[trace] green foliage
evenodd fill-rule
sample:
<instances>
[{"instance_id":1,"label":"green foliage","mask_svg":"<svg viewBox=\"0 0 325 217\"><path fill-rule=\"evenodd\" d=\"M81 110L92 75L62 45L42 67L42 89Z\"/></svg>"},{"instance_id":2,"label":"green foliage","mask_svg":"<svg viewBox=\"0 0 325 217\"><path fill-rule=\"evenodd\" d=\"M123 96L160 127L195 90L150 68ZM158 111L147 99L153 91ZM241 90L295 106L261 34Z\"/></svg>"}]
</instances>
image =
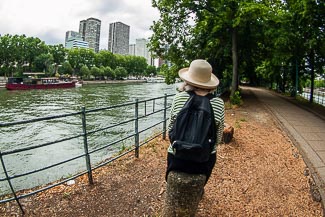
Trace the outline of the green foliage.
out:
<instances>
[{"instance_id":1,"label":"green foliage","mask_svg":"<svg viewBox=\"0 0 325 217\"><path fill-rule=\"evenodd\" d=\"M67 52L63 45L61 44L57 45L48 45L50 54L52 54L54 63L59 64L64 62L65 60L65 59Z\"/></svg>"},{"instance_id":2,"label":"green foliage","mask_svg":"<svg viewBox=\"0 0 325 217\"><path fill-rule=\"evenodd\" d=\"M239 91L235 91L233 96L230 96L230 101L232 105L240 105L242 103L241 98L240 92Z\"/></svg>"},{"instance_id":3,"label":"green foliage","mask_svg":"<svg viewBox=\"0 0 325 217\"><path fill-rule=\"evenodd\" d=\"M153 76L157 75L157 70L155 66L148 65L145 71L145 75L148 76Z\"/></svg>"},{"instance_id":4,"label":"green foliage","mask_svg":"<svg viewBox=\"0 0 325 217\"><path fill-rule=\"evenodd\" d=\"M116 68L117 64L116 56L112 53L108 51L104 50L102 50L97 53L95 57L96 66L101 67L99 66L103 66L107 67L108 66L114 69Z\"/></svg>"},{"instance_id":5,"label":"green foliage","mask_svg":"<svg viewBox=\"0 0 325 217\"><path fill-rule=\"evenodd\" d=\"M124 59L126 61L122 62L124 63L124 67L127 71L129 75L137 76L144 75L147 68L147 65L146 60L144 57L134 56L125 56Z\"/></svg>"},{"instance_id":6,"label":"green foliage","mask_svg":"<svg viewBox=\"0 0 325 217\"><path fill-rule=\"evenodd\" d=\"M47 72L47 74L50 74L49 71L50 66L53 62L54 58L53 58L52 54L40 54L40 55L36 57L34 61L35 71L42 72Z\"/></svg>"},{"instance_id":7,"label":"green foliage","mask_svg":"<svg viewBox=\"0 0 325 217\"><path fill-rule=\"evenodd\" d=\"M105 79L105 77L112 79L118 78L121 79L129 75L138 76L136 77L152 74L156 74L155 67L151 66L149 67L145 58L137 56L125 56L117 54L114 54L108 51L101 51L97 53L90 49L78 48L66 50L62 44L56 45L47 45L38 38L28 37L24 35L4 35L0 37L0 75L10 76L17 75L22 75L22 71L43 71L50 75L54 75L56 71L62 74L67 74L80 76L89 79L92 75L97 79ZM120 67L124 68L117 70L117 76L114 70ZM83 67L87 66L88 72L85 67Z\"/></svg>"},{"instance_id":8,"label":"green foliage","mask_svg":"<svg viewBox=\"0 0 325 217\"><path fill-rule=\"evenodd\" d=\"M58 68L59 73L62 74L67 74L72 75L73 71L73 69L69 62L68 63L67 61L63 63L61 67Z\"/></svg>"},{"instance_id":9,"label":"green foliage","mask_svg":"<svg viewBox=\"0 0 325 217\"><path fill-rule=\"evenodd\" d=\"M175 65L169 68L166 64L164 64L160 67L160 70L159 74L161 74L165 77L165 81L168 85L169 84L175 83L176 78L178 77L178 73L177 73L179 68Z\"/></svg>"},{"instance_id":10,"label":"green foliage","mask_svg":"<svg viewBox=\"0 0 325 217\"><path fill-rule=\"evenodd\" d=\"M324 88L325 86L325 80L315 80L314 85L315 88ZM310 87L311 85L311 80L309 79L307 79L304 83L303 87Z\"/></svg>"},{"instance_id":11,"label":"green foliage","mask_svg":"<svg viewBox=\"0 0 325 217\"><path fill-rule=\"evenodd\" d=\"M223 1L154 0L152 5L160 11L160 19L153 24L151 28L153 34L150 40L150 49L159 57L171 62L172 67L168 69L162 68L168 82L174 82L179 68L187 66L190 61L197 58L207 59L213 67L215 73L221 80L225 78L233 80L232 95L238 88L238 78L244 78L254 85L270 85L275 83L283 89L294 85L296 70L296 64L299 71L299 78L304 79L311 74L315 73L319 75L324 73L325 53L325 33L324 28L325 18L324 14L325 6L320 0L313 1L309 0L295 1L273 1L269 0L261 1L234 0Z\"/></svg>"},{"instance_id":12,"label":"green foliage","mask_svg":"<svg viewBox=\"0 0 325 217\"><path fill-rule=\"evenodd\" d=\"M117 80L121 80L126 77L128 73L127 72L125 68L121 67L117 67L114 71L115 72L115 76Z\"/></svg>"},{"instance_id":13,"label":"green foliage","mask_svg":"<svg viewBox=\"0 0 325 217\"><path fill-rule=\"evenodd\" d=\"M31 71L36 57L42 54L48 54L48 47L40 39L31 37L27 37L24 35L18 36L20 35L7 35L0 36L0 61L1 71L2 75L9 75L10 73L26 71ZM28 64L23 65L27 62Z\"/></svg>"},{"instance_id":14,"label":"green foliage","mask_svg":"<svg viewBox=\"0 0 325 217\"><path fill-rule=\"evenodd\" d=\"M101 75L101 69L95 66L93 66L94 67L91 67L90 71L91 75L92 75L96 78L94 79L98 79Z\"/></svg>"},{"instance_id":15,"label":"green foliage","mask_svg":"<svg viewBox=\"0 0 325 217\"><path fill-rule=\"evenodd\" d=\"M113 69L110 67L108 66L104 68L104 75L109 79L114 79L115 77L115 73Z\"/></svg>"},{"instance_id":16,"label":"green foliage","mask_svg":"<svg viewBox=\"0 0 325 217\"><path fill-rule=\"evenodd\" d=\"M83 65L80 70L80 75L82 78L83 79L89 79L90 77L90 72L89 68L85 65Z\"/></svg>"}]
</instances>

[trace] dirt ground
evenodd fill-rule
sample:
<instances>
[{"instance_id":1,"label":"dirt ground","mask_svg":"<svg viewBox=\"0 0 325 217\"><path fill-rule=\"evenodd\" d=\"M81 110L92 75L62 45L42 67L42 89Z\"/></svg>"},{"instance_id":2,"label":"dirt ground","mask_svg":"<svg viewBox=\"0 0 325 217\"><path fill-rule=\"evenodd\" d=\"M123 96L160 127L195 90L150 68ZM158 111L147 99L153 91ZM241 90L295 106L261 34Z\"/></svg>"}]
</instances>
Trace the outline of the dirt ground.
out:
<instances>
[{"instance_id":1,"label":"dirt ground","mask_svg":"<svg viewBox=\"0 0 325 217\"><path fill-rule=\"evenodd\" d=\"M235 128L234 138L230 144L219 145L217 162L211 177L205 188L205 193L198 210L197 217L222 216L322 216L321 203L313 201L309 191L310 187L308 182L309 176L301 156L290 140L278 126L273 117L257 99L248 92L243 91L244 104L239 107L226 110L226 122ZM87 177L79 177L74 185L62 185L42 193L20 200L27 216L148 216L160 216L163 208L166 184L164 179L166 163L166 150L169 143L160 138L140 148L140 156L137 160L132 153L94 172L94 185L90 186L87 182ZM19 208L15 202L0 204L0 216L22 216Z\"/></svg>"}]
</instances>

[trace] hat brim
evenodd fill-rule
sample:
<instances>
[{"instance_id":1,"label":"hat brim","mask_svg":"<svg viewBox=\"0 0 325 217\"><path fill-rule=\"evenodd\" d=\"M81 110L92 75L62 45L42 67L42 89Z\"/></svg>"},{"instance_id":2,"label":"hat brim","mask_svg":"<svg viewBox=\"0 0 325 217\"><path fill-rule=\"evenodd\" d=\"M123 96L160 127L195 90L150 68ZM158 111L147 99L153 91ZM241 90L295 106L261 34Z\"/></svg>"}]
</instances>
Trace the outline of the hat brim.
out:
<instances>
[{"instance_id":1,"label":"hat brim","mask_svg":"<svg viewBox=\"0 0 325 217\"><path fill-rule=\"evenodd\" d=\"M205 89L215 89L219 84L219 80L212 72L211 74L211 78L209 82L201 82L193 80L190 76L188 72L189 68L184 68L180 70L179 71L178 73L180 78L187 83L193 86Z\"/></svg>"}]
</instances>

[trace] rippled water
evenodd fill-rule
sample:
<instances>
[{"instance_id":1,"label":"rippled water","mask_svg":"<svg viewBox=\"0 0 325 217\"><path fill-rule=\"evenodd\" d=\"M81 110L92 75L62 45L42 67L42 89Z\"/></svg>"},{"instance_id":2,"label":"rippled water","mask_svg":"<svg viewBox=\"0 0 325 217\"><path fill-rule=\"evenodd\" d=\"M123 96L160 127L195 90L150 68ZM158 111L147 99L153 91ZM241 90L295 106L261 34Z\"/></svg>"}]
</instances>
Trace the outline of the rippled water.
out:
<instances>
[{"instance_id":1,"label":"rippled water","mask_svg":"<svg viewBox=\"0 0 325 217\"><path fill-rule=\"evenodd\" d=\"M175 86L161 83L144 83L140 84L120 84L86 85L81 88L44 90L14 91L8 91L0 88L0 122L4 123L70 113L79 112L83 106L88 110L98 108L102 108L129 102L134 102L136 98L140 100L163 96L165 93L170 94L175 92ZM0 128L0 151L6 151L38 145L64 138L77 135L82 133L81 115L68 117L9 127ZM48 166L84 153L83 138L79 137L75 139L13 155L7 155L3 157L7 169L10 176L36 170ZM84 157L70 162L29 176L12 179L15 190L32 187L59 179L86 169ZM87 131L99 129L134 117L134 105L87 114ZM134 133L134 123L129 123L112 129L98 132L88 137L89 150L91 151L130 134ZM91 154L92 165L109 157L123 146L133 145L134 139L132 138L124 142L95 153ZM139 130L144 129L163 118L161 113L139 120ZM146 111L141 104L139 108L140 115L162 108L164 100L156 100L155 104L148 102ZM0 183L0 193L8 192L8 185L6 181ZM143 140L155 131L152 130L141 135L140 139ZM1 166L0 171L0 178L4 178L4 173Z\"/></svg>"}]
</instances>

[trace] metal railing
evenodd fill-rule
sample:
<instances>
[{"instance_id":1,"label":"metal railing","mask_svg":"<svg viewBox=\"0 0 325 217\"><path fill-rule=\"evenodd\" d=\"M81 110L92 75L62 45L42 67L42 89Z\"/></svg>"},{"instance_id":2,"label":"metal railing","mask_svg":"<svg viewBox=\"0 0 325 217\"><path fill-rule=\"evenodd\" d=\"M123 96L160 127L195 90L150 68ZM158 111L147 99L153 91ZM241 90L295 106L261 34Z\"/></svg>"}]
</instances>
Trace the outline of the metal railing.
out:
<instances>
[{"instance_id":1,"label":"metal railing","mask_svg":"<svg viewBox=\"0 0 325 217\"><path fill-rule=\"evenodd\" d=\"M313 100L313 102L319 104L323 106L325 106L325 88L321 88L317 89L314 89ZM304 90L300 95L304 98L308 100L310 100L311 95L310 90L309 88L304 88Z\"/></svg>"},{"instance_id":2,"label":"metal railing","mask_svg":"<svg viewBox=\"0 0 325 217\"><path fill-rule=\"evenodd\" d=\"M0 123L0 130L8 127L46 121L57 121L63 118L75 116L81 116L82 133L81 133L67 137L60 138L50 142L46 142L42 144L25 147L12 150L0 151L0 159L4 177L0 177L0 182L7 182L11 192L7 196L2 196L0 203L4 203L15 200L23 214L24 211L20 202L20 199L25 198L67 182L85 174L87 174L89 184L93 184L93 178L92 171L101 167L133 151L135 152L135 157L139 158L139 148L150 141L161 135L165 140L166 134L167 111L171 106L171 97L175 94L163 95L165 96L153 98L146 100L139 100L137 99L133 102L106 107L88 110L84 107L79 112L32 119L7 123ZM83 153L79 154L47 166L30 171L26 171L22 173L12 175L7 172L12 170L4 160L4 156L10 157L11 155L18 154L33 150L35 152L40 148L55 146L59 143L70 141L77 138L81 138L83 142ZM22 191L16 191L13 182L16 178L26 177L67 163L82 158L84 159L85 166L82 172L76 174L53 183L29 192L25 193ZM121 122L103 126L96 129L88 129L90 128L87 124L87 117L98 112L106 111L114 109L122 110L128 106L134 107L134 117L128 119ZM89 138L94 134L116 128L128 124L134 124L134 131L116 140L92 149L89 148ZM92 164L91 154L101 151L132 138L134 138L134 145L100 162ZM144 141L140 141L140 134L158 126L162 124L162 130L145 139ZM141 129L139 126L145 122L145 118L153 115L160 115L156 122L145 128Z\"/></svg>"},{"instance_id":3,"label":"metal railing","mask_svg":"<svg viewBox=\"0 0 325 217\"><path fill-rule=\"evenodd\" d=\"M82 128L82 132L74 135L57 139L53 141L12 150L0 150L0 159L4 177L0 177L0 182L7 182L9 187L10 194L0 196L0 204L15 200L23 214L24 211L19 200L36 194L65 183L81 176L87 174L89 184L93 184L93 176L92 174L94 170L106 165L127 154L134 151L135 157L139 158L139 148L143 145L162 135L163 139L166 139L167 117L167 111L171 106L171 97L176 94L165 94L164 96L143 100L136 100L132 102L101 108L92 109L88 110L84 107L78 112L53 116L36 118L28 120L4 123L0 123L0 130L14 126L31 124L44 121L58 121L61 119L71 117L81 117L80 124ZM11 155L25 153L29 151L36 151L41 148L49 148L63 142L71 142L78 138L82 138L83 153L75 155L50 165L40 168L16 174L9 168L4 159L5 156L10 158ZM27 192L16 190L13 181L18 178L27 177L65 164L78 159L84 159L85 166L83 171L51 183L33 190ZM91 129L87 123L87 117L99 112L117 109L122 110L130 106L134 108L134 113L133 117L120 122ZM106 144L90 149L89 140L95 134L113 129L128 124L134 124L134 130L130 133ZM122 143L133 138L135 143L127 149L123 149L123 151L119 151L103 161L92 163L91 155ZM150 117L152 120L154 115L161 115L160 119L152 124L142 129L138 127L146 122L145 118ZM140 139L140 135L151 129L159 126L162 125L162 130L157 133L150 133L150 136L143 140ZM226 89L220 86L214 94L219 97ZM7 172L11 171L12 175Z\"/></svg>"}]
</instances>

